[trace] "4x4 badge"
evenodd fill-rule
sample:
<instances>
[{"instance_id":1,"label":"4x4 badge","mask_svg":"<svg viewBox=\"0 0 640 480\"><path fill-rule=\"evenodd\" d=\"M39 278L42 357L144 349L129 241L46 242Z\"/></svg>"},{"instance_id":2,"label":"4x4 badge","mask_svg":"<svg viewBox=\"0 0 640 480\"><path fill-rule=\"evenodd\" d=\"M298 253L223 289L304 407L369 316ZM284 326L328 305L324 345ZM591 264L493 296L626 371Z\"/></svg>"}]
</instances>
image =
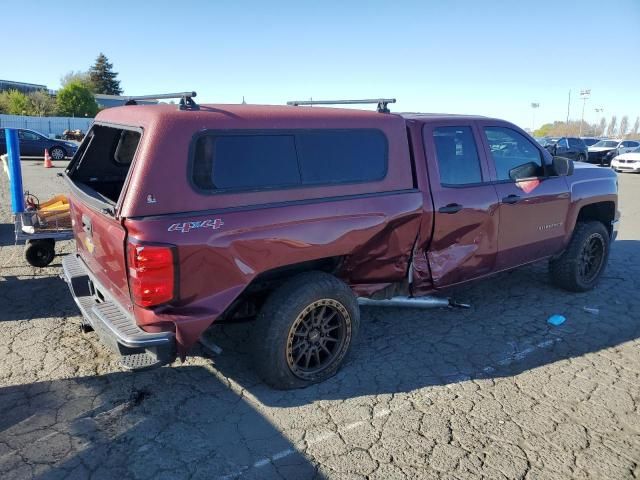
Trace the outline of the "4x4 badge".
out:
<instances>
[{"instance_id":1,"label":"4x4 badge","mask_svg":"<svg viewBox=\"0 0 640 480\"><path fill-rule=\"evenodd\" d=\"M209 219L201 221L193 222L176 223L171 225L168 229L168 231L179 231L183 233L187 233L193 229L204 228L208 228L217 229L222 227L225 223L219 218L215 219Z\"/></svg>"}]
</instances>

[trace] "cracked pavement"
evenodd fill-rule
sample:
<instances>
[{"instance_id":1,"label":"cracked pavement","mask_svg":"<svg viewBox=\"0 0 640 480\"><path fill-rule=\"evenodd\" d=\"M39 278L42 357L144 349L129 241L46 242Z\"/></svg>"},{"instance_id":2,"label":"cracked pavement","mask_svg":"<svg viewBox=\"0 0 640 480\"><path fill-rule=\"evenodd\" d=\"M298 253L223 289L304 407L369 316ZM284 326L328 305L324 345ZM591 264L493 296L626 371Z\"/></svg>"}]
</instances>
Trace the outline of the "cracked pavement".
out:
<instances>
[{"instance_id":1,"label":"cracked pavement","mask_svg":"<svg viewBox=\"0 0 640 480\"><path fill-rule=\"evenodd\" d=\"M551 287L544 263L509 272L453 292L458 300L471 303L471 310L424 310L364 308L359 338L343 369L331 380L303 390L280 392L265 387L252 371L246 339L252 323L217 325L207 335L224 350L215 357L200 345L186 362L138 374L121 370L114 355L91 333L81 334L79 313L60 274L60 256L46 269L31 268L22 258L22 246L14 246L7 177L0 171L0 470L1 479L148 479L272 479L476 479L635 479L640 477L640 264L640 175L620 175L622 226L602 282L595 291L575 295ZM35 161L23 161L24 185L41 198L66 190L63 180L55 176L65 163L55 162L55 169L45 170ZM568 318L559 328L548 325L545 319L556 312ZM59 254L72 252L72 242L56 245ZM584 307L599 308L599 314L584 311Z\"/></svg>"}]
</instances>

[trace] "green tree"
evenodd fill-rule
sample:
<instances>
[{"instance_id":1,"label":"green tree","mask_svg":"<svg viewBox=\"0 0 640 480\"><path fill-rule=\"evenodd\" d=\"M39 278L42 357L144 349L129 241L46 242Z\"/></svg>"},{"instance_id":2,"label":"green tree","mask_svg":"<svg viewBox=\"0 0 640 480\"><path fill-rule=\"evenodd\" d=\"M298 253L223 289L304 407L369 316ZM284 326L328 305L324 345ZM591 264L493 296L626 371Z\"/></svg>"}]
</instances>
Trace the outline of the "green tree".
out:
<instances>
[{"instance_id":1,"label":"green tree","mask_svg":"<svg viewBox=\"0 0 640 480\"><path fill-rule=\"evenodd\" d=\"M617 119L616 115L613 115L607 129L607 135L608 137L612 137L615 135L616 131L617 123Z\"/></svg>"},{"instance_id":2,"label":"green tree","mask_svg":"<svg viewBox=\"0 0 640 480\"><path fill-rule=\"evenodd\" d=\"M626 115L624 116L623 116L620 122L619 131L619 135L622 139L626 135L628 128L628 116Z\"/></svg>"},{"instance_id":3,"label":"green tree","mask_svg":"<svg viewBox=\"0 0 640 480\"><path fill-rule=\"evenodd\" d=\"M553 124L549 123L546 123L541 126L536 130L532 134L536 137L545 137L550 135L550 132L553 128Z\"/></svg>"},{"instance_id":4,"label":"green tree","mask_svg":"<svg viewBox=\"0 0 640 480\"><path fill-rule=\"evenodd\" d=\"M62 87L64 87L71 83L79 83L83 85L93 92L94 88L89 72L77 71L70 71L61 77L60 82Z\"/></svg>"},{"instance_id":5,"label":"green tree","mask_svg":"<svg viewBox=\"0 0 640 480\"><path fill-rule=\"evenodd\" d=\"M55 114L56 110L56 102L52 96L45 91L36 91L28 94L27 97L28 102L27 105L27 114L37 116L51 116Z\"/></svg>"},{"instance_id":6,"label":"green tree","mask_svg":"<svg viewBox=\"0 0 640 480\"><path fill-rule=\"evenodd\" d=\"M94 117L99 109L92 92L85 86L77 82L73 82L58 91L56 100L58 113L63 116L90 117Z\"/></svg>"},{"instance_id":7,"label":"green tree","mask_svg":"<svg viewBox=\"0 0 640 480\"><path fill-rule=\"evenodd\" d=\"M90 68L89 73L90 78L95 93L114 95L119 95L123 92L120 86L120 81L116 79L117 73L112 70L113 66L104 54L100 53L96 60L95 64Z\"/></svg>"},{"instance_id":8,"label":"green tree","mask_svg":"<svg viewBox=\"0 0 640 480\"><path fill-rule=\"evenodd\" d=\"M17 90L11 90L0 93L0 110L7 114L18 115L26 115L28 112L28 99L25 94Z\"/></svg>"}]
</instances>

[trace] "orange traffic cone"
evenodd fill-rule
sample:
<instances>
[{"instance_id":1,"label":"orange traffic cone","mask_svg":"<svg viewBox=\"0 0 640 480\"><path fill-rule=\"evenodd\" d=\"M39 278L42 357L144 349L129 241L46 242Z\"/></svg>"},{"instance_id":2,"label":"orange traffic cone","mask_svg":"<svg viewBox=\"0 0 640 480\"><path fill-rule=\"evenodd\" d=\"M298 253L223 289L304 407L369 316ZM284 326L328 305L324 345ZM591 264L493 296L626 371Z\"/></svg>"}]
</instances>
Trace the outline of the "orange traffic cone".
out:
<instances>
[{"instance_id":1,"label":"orange traffic cone","mask_svg":"<svg viewBox=\"0 0 640 480\"><path fill-rule=\"evenodd\" d=\"M49 154L48 149L45 149L44 154L44 167L47 168L51 168L53 167L52 160Z\"/></svg>"}]
</instances>

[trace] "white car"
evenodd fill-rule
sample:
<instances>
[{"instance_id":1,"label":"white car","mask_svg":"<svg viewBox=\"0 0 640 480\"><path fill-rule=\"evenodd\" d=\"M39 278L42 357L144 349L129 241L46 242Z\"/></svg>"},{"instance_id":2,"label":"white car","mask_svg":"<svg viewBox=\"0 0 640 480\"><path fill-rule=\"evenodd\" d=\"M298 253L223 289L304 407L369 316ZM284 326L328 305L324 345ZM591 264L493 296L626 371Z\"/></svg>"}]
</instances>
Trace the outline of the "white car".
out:
<instances>
[{"instance_id":1,"label":"white car","mask_svg":"<svg viewBox=\"0 0 640 480\"><path fill-rule=\"evenodd\" d=\"M640 172L640 147L639 147L627 153L624 153L615 157L611 162L611 167L614 171L619 172L633 172L637 173Z\"/></svg>"}]
</instances>

